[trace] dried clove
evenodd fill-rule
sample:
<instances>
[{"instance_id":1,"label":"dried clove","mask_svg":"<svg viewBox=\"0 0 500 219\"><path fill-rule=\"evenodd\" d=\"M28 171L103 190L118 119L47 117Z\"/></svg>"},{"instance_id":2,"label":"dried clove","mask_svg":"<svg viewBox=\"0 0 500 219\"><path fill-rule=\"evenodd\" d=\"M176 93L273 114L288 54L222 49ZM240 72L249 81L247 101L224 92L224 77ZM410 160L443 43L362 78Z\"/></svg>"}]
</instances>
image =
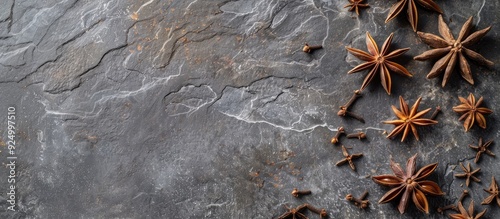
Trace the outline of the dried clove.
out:
<instances>
[{"instance_id":1,"label":"dried clove","mask_svg":"<svg viewBox=\"0 0 500 219\"><path fill-rule=\"evenodd\" d=\"M365 123L365 121L363 117L359 115L349 111L344 110L340 110L337 115L340 116L344 116L342 117L346 116L346 115L356 119L363 123Z\"/></svg>"},{"instance_id":2,"label":"dried clove","mask_svg":"<svg viewBox=\"0 0 500 219\"><path fill-rule=\"evenodd\" d=\"M454 204L451 204L443 207L439 207L437 210L437 212L442 214L444 211L449 210L453 210L458 212L459 211L458 206ZM459 199L457 203L462 203L463 199L469 194L468 190L464 190Z\"/></svg>"},{"instance_id":3,"label":"dried clove","mask_svg":"<svg viewBox=\"0 0 500 219\"><path fill-rule=\"evenodd\" d=\"M441 110L440 106L437 106L435 110L431 116L430 118L431 120L435 120L435 119L437 116L441 111Z\"/></svg>"},{"instance_id":4,"label":"dried clove","mask_svg":"<svg viewBox=\"0 0 500 219\"><path fill-rule=\"evenodd\" d=\"M296 188L294 188L291 193L294 197L298 197L302 195L307 195L311 194L311 191L309 190L299 190Z\"/></svg>"},{"instance_id":5,"label":"dried clove","mask_svg":"<svg viewBox=\"0 0 500 219\"><path fill-rule=\"evenodd\" d=\"M305 44L303 48L303 52L307 53L311 53L315 50L324 48L322 46L322 45L311 46L306 43Z\"/></svg>"},{"instance_id":6,"label":"dried clove","mask_svg":"<svg viewBox=\"0 0 500 219\"><path fill-rule=\"evenodd\" d=\"M324 208L322 209L321 210L309 204L307 204L307 206L308 210L309 210L319 215L321 219L322 218L326 218L328 215L325 209Z\"/></svg>"},{"instance_id":7,"label":"dried clove","mask_svg":"<svg viewBox=\"0 0 500 219\"><path fill-rule=\"evenodd\" d=\"M346 104L343 105L341 106L340 107L341 112L342 110L346 111L355 101L357 98L361 97L361 91L359 90L355 90L353 95Z\"/></svg>"},{"instance_id":8,"label":"dried clove","mask_svg":"<svg viewBox=\"0 0 500 219\"><path fill-rule=\"evenodd\" d=\"M349 194L346 196L346 200L353 202L355 206L359 206L358 207L363 209L369 206L369 202L368 200L364 200L368 194L368 192L366 191L360 196L362 197L358 198L355 197L351 194Z\"/></svg>"},{"instance_id":9,"label":"dried clove","mask_svg":"<svg viewBox=\"0 0 500 219\"><path fill-rule=\"evenodd\" d=\"M357 138L361 140L361 139L365 139L366 138L366 134L363 132L357 132L359 133L355 133L349 134L345 137L350 138Z\"/></svg>"},{"instance_id":10,"label":"dried clove","mask_svg":"<svg viewBox=\"0 0 500 219\"><path fill-rule=\"evenodd\" d=\"M335 135L331 140L332 145L333 144L337 144L339 141L339 139L340 135L345 133L345 129L343 127L339 127L337 130L336 134Z\"/></svg>"}]
</instances>

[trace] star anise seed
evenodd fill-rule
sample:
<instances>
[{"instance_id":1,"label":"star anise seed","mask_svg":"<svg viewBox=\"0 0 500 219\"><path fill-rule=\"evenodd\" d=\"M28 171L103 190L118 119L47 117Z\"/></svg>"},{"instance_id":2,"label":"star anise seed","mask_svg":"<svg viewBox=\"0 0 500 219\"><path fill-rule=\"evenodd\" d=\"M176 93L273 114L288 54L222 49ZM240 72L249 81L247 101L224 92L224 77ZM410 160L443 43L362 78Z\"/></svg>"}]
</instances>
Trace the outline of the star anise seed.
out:
<instances>
[{"instance_id":1,"label":"star anise seed","mask_svg":"<svg viewBox=\"0 0 500 219\"><path fill-rule=\"evenodd\" d=\"M490 114L494 112L486 107L479 107L483 101L483 96L477 102L474 96L471 92L466 100L464 97L459 97L461 104L457 106L453 107L453 110L458 113L463 114L459 119L460 121L465 119L464 123L464 127L466 132L472 127L475 122L482 128L485 129L486 127L486 122L485 118L483 114Z\"/></svg>"},{"instance_id":2,"label":"star anise seed","mask_svg":"<svg viewBox=\"0 0 500 219\"><path fill-rule=\"evenodd\" d=\"M444 195L437 183L423 179L429 176L437 167L438 163L429 164L423 167L415 173L416 167L416 162L417 154L408 159L405 172L399 164L394 162L391 157L390 166L395 175L382 175L371 177L375 182L381 185L392 187L396 187L389 191L379 200L379 204L386 203L398 197L402 194L398 208L399 212L402 214L404 213L410 199L410 198L418 209L428 214L429 212L429 205L425 194L436 195Z\"/></svg>"},{"instance_id":3,"label":"star anise seed","mask_svg":"<svg viewBox=\"0 0 500 219\"><path fill-rule=\"evenodd\" d=\"M492 181L487 191L485 188L484 191L490 194L490 195L483 200L481 204L484 205L490 204L495 198L496 200L496 202L499 207L500 207L500 200L498 184L497 184L495 179L493 175L492 177Z\"/></svg>"},{"instance_id":4,"label":"star anise seed","mask_svg":"<svg viewBox=\"0 0 500 219\"><path fill-rule=\"evenodd\" d=\"M466 58L467 57L477 62L477 63L491 68L494 64L492 61L488 60L478 53L468 48L478 42L491 28L491 26L473 33L469 35L472 27L472 16L466 21L461 30L457 39L454 38L449 28L441 15L439 15L438 24L439 33L444 38L429 33L417 32L417 33L423 42L434 48L414 57L415 60L423 61L429 59L433 59L440 58L435 64L427 76L428 79L434 78L440 75L444 71L442 86L443 88L449 79L451 74L458 62L460 69L461 76L470 84L474 84L474 82L470 68Z\"/></svg>"},{"instance_id":5,"label":"star anise seed","mask_svg":"<svg viewBox=\"0 0 500 219\"><path fill-rule=\"evenodd\" d=\"M366 34L366 40L367 48L369 53L363 51L358 49L347 47L346 48L350 53L359 59L366 62L355 67L347 73L349 74L365 70L371 68L370 72L366 76L360 89L362 91L370 83L377 73L381 74L380 75L381 84L390 96L392 82L389 70L412 78L412 74L406 70L403 66L388 60L397 57L409 50L409 48L398 49L389 53L388 50L393 38L393 33L387 38L383 45L381 50L379 51L378 47L375 41L369 33L368 31Z\"/></svg>"},{"instance_id":6,"label":"star anise seed","mask_svg":"<svg viewBox=\"0 0 500 219\"><path fill-rule=\"evenodd\" d=\"M399 97L400 103L400 111L392 104L392 109L398 118L397 120L385 121L382 123L388 124L392 124L396 126L393 130L386 138L392 138L399 134L399 133L404 132L402 137L401 142L403 142L407 136L410 130L411 129L416 139L419 140L419 136L417 131L416 126L424 126L436 124L439 122L431 119L421 118L424 115L431 110L431 108L418 112L417 112L420 102L422 98L418 98L414 105L412 107L409 111L408 105L401 96Z\"/></svg>"},{"instance_id":7,"label":"star anise seed","mask_svg":"<svg viewBox=\"0 0 500 219\"><path fill-rule=\"evenodd\" d=\"M488 148L493 142L493 140L487 141L487 142L483 144L483 140L481 137L477 146L469 145L470 148L477 150L477 151L474 162L477 163L479 160L482 154L485 153L489 155L494 157L495 155L493 152L488 149Z\"/></svg>"},{"instance_id":8,"label":"star anise seed","mask_svg":"<svg viewBox=\"0 0 500 219\"><path fill-rule=\"evenodd\" d=\"M439 6L432 0L399 0L398 2L391 7L387 18L385 22L386 23L387 23L396 17L396 16L402 12L406 5L408 7L407 11L408 15L408 19L414 31L418 30L417 29L418 19L418 13L415 1L425 8L431 10L433 10L441 14L443 13Z\"/></svg>"},{"instance_id":9,"label":"star anise seed","mask_svg":"<svg viewBox=\"0 0 500 219\"><path fill-rule=\"evenodd\" d=\"M349 0L350 3L343 7L345 8L350 7L348 10L351 11L355 10L356 13L359 17L359 8L369 7L369 5L367 4L362 4L360 3L364 1L365 0Z\"/></svg>"},{"instance_id":10,"label":"star anise seed","mask_svg":"<svg viewBox=\"0 0 500 219\"><path fill-rule=\"evenodd\" d=\"M468 213L464 207L463 208L462 202L459 202L458 207L460 214L449 214L450 218L453 219L478 219L482 217L486 212L486 209L481 212L475 216L474 215L474 203L472 199L469 205L468 211Z\"/></svg>"},{"instance_id":11,"label":"star anise seed","mask_svg":"<svg viewBox=\"0 0 500 219\"><path fill-rule=\"evenodd\" d=\"M460 163L460 167L465 172L461 174L456 174L454 175L455 177L466 178L466 186L468 187L471 179L476 182L481 182L481 180L473 175L477 173L482 169L479 168L475 170L472 170L469 162L466 168L462 163Z\"/></svg>"}]
</instances>

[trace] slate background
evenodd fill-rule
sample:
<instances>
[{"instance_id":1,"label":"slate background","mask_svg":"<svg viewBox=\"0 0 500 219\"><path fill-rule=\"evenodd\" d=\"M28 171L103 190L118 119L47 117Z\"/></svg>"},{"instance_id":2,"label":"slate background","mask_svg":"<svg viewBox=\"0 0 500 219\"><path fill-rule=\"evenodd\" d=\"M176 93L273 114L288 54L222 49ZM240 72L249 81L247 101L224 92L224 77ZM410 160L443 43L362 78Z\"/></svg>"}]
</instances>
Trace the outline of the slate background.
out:
<instances>
[{"instance_id":1,"label":"slate background","mask_svg":"<svg viewBox=\"0 0 500 219\"><path fill-rule=\"evenodd\" d=\"M300 1L294 0L197 1L120 0L102 1L68 0L25 1L3 0L0 9L0 120L0 135L4 144L7 137L7 107L16 105L18 117L17 212L6 211L7 169L1 168L0 218L272 218L284 213L283 204L295 206L306 202L327 210L331 218L424 218L412 205L403 216L396 211L397 202L381 205L376 202L389 189L373 183L369 176L390 173L389 155L402 164L413 154L418 153L418 166L439 161L438 169L430 178L438 182L446 194L442 197L431 197L431 218L446 218L435 211L437 207L456 202L463 189L464 179L453 179L459 162L472 162L475 154L467 145L477 143L478 138L499 140L498 114L500 109L498 64L492 70L470 64L476 84L471 86L455 72L445 88L440 87L441 78L430 80L425 78L433 63L412 61L412 57L429 49L411 29L404 14L384 25L389 8L396 1L366 0L371 7L357 16L343 8L347 1L327 0ZM393 84L392 95L387 95L377 80L373 82L354 105L353 111L365 116L366 124L336 116L337 108L347 101L354 90L359 88L366 72L350 75L345 73L360 62L345 51L345 45L365 50L365 31L370 32L380 46L391 32L395 33L392 49L410 47L410 51L398 59L415 76L409 79L392 73ZM482 0L438 1L455 36L467 18L473 16L476 30L492 25L492 29L474 49L495 63L500 63L498 40L500 2ZM444 112L438 116L439 125L418 129L422 140L416 142L412 136L404 143L386 139L383 131L392 131L393 126L380 123L394 118L389 105L397 105L399 94L412 104L421 95L421 109L440 105ZM496 112L487 117L488 128L482 131L476 126L467 134L451 108L459 103L456 96L466 96L469 92L485 97L485 105ZM498 158L484 156L474 167L480 167L482 183L472 183L470 189L477 210L488 209L487 218L500 216L498 205L480 206L492 176L500 177ZM355 163L359 171L353 172L346 166L338 167L334 164L342 158L340 146L332 146L329 141L338 126L344 126L348 132L363 131L369 136L365 141L341 139L342 144L353 148L349 152L365 154ZM419 7L419 31L437 34L437 14ZM369 191L370 209L361 210L344 200L346 193L360 195L365 188ZM313 190L311 195L298 200L289 194L294 187ZM311 54L301 52L303 42L323 45L324 49ZM5 165L7 155L5 146L1 146L0 158ZM497 144L492 146L493 153L499 153Z\"/></svg>"}]
</instances>

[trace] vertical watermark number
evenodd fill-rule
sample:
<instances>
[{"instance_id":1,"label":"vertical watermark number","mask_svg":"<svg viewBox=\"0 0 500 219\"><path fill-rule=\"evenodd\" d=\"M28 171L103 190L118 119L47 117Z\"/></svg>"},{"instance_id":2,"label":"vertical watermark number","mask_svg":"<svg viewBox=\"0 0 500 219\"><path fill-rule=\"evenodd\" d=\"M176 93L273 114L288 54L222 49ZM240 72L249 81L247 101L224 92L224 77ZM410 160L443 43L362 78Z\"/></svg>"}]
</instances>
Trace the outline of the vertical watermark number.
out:
<instances>
[{"instance_id":1,"label":"vertical watermark number","mask_svg":"<svg viewBox=\"0 0 500 219\"><path fill-rule=\"evenodd\" d=\"M7 154L8 152L7 161L7 165L8 174L7 178L8 186L7 197L7 201L9 204L8 209L15 212L16 200L16 162L17 158L16 151L16 108L12 106L7 108L7 135L8 133L7 140Z\"/></svg>"}]
</instances>

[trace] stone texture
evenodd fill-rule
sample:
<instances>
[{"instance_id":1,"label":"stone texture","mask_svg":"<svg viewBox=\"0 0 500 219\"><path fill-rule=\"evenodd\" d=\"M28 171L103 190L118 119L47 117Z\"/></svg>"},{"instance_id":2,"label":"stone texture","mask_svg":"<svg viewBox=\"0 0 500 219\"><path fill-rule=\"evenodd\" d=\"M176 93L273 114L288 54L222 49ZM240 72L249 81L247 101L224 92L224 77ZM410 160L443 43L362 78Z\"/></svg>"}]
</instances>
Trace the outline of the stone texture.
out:
<instances>
[{"instance_id":1,"label":"stone texture","mask_svg":"<svg viewBox=\"0 0 500 219\"><path fill-rule=\"evenodd\" d=\"M347 1L325 0L301 1L284 0L142 1L110 0L22 1L4 0L0 9L0 103L1 139L6 140L6 110L9 105L17 107L18 169L17 183L18 212L6 210L7 177L0 178L0 218L272 218L284 212L284 204L296 206L305 202L327 209L331 218L424 218L412 205L404 216L399 215L395 203L380 205L376 202L388 189L371 182L370 176L390 173L388 160L391 155L396 162L404 163L411 155L418 153L419 167L432 162L440 162L436 172L430 178L438 182L446 194L442 197L430 197L431 218L446 218L435 211L437 207L456 202L463 189L464 180L453 178L458 162L473 162L475 153L466 145L476 144L479 138L499 140L500 99L497 68L487 69L471 64L476 85L468 85L456 71L444 89L440 86L441 78L430 80L425 78L433 63L412 61L412 57L429 49L412 30L404 14L384 25L389 8L396 1L366 0L372 7L362 10L359 17L343 8ZM408 78L393 74L392 96L388 96L375 78L353 107L353 111L364 116L367 123L337 116L338 107L347 101L354 90L359 88L366 73L345 74L360 61L345 51L347 45L365 50L365 31L370 32L380 45L391 32L395 33L392 49L410 47L410 51L398 59L415 77ZM500 32L500 2L482 0L438 1L455 36L468 16L474 16L475 29L494 26L474 49L496 63L500 63L498 36ZM421 109L440 105L444 112L438 116L439 124L419 129L420 143L411 138L403 143L386 139L383 132L392 130L392 126L380 123L394 118L389 105L397 105L399 94L411 103L422 95ZM459 104L457 96L466 96L469 92L485 97L485 104L496 113L487 117L488 128L482 131L476 126L466 134L451 107ZM492 175L499 178L498 158L484 156L474 167L482 168L481 184L473 183L469 189L478 209L488 208L488 218L496 218L500 213L496 206L479 206ZM339 125L344 126L348 132L363 131L369 136L365 141L341 138L341 143L352 148L351 153L365 153L356 161L357 173L344 166L338 167L334 164L342 158L341 147L328 143ZM419 30L437 34L437 14L419 7ZM369 191L370 209L360 210L343 199L348 192L358 197L365 189ZM294 187L311 189L313 194L299 200L289 194ZM308 54L301 52L304 42L323 45L324 49ZM0 157L5 164L8 150L2 145ZM7 176L7 169L2 168L0 176ZM491 150L499 154L495 143Z\"/></svg>"}]
</instances>

